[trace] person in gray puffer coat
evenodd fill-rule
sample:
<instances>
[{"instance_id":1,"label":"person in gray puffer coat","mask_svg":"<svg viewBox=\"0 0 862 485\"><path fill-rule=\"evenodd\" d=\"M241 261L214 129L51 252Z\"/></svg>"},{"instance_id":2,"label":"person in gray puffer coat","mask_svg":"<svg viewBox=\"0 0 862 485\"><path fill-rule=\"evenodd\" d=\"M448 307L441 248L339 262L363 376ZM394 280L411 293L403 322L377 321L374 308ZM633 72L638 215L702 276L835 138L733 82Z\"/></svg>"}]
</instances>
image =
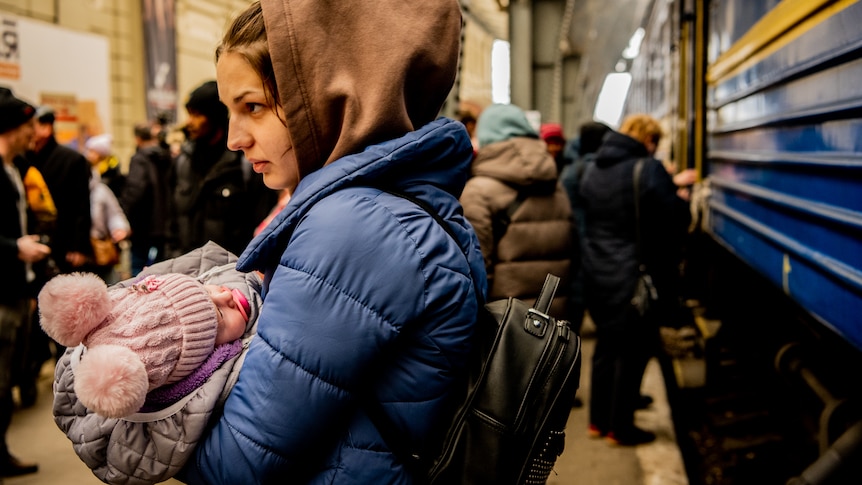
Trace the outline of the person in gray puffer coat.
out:
<instances>
[{"instance_id":1,"label":"person in gray puffer coat","mask_svg":"<svg viewBox=\"0 0 862 485\"><path fill-rule=\"evenodd\" d=\"M71 441L75 451L97 478L108 484L147 485L164 481L174 476L188 460L212 417L219 415L221 406L235 383L242 361L254 334L261 301L259 294L261 282L258 273L242 273L236 270L236 256L211 241L205 246L179 257L158 263L144 270L138 277L118 283L111 291L144 284L155 275L172 273L191 276L206 285L216 285L239 291L248 303L245 331L239 341L218 346L202 365L180 381L153 389L147 394L145 403L138 412L120 417L106 417L85 406L75 388L75 373L83 369L84 344L69 348L58 362L55 372L53 413L55 422ZM87 349L87 358L105 345ZM93 334L104 331L99 328Z\"/></svg>"},{"instance_id":2,"label":"person in gray puffer coat","mask_svg":"<svg viewBox=\"0 0 862 485\"><path fill-rule=\"evenodd\" d=\"M574 249L574 227L571 206L567 195L559 183L556 163L521 108L510 104L494 104L482 111L476 128L480 147L472 165L472 178L468 180L460 199L465 215L476 231L484 258L489 282L489 301L512 296L531 303L535 300L547 273L562 277L561 287L567 288ZM550 312L556 317L566 318L567 295L560 294L555 299Z\"/></svg>"}]
</instances>

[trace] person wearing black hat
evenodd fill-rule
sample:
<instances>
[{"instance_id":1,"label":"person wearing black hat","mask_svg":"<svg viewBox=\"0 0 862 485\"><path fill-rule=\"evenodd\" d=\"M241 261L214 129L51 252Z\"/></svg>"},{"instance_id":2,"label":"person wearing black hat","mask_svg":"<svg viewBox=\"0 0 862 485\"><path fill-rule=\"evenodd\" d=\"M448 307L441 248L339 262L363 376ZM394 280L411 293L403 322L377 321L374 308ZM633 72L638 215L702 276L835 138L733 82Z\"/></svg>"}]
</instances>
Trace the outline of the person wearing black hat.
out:
<instances>
[{"instance_id":1,"label":"person wearing black hat","mask_svg":"<svg viewBox=\"0 0 862 485\"><path fill-rule=\"evenodd\" d=\"M42 175L57 209L54 226L50 233L43 234L52 250L51 265L41 265L36 268L35 292L37 292L46 281L58 273L69 273L81 269L92 255L92 248L89 236L91 226L89 185L91 166L83 155L73 149L58 143L54 134L55 112L50 106L44 105L36 109L35 134L26 158L27 165L35 167ZM35 403L37 394L36 384L44 361L63 354L65 349L55 342L52 350L51 340L42 330L38 322L38 311L32 324L32 338L26 364L19 385L22 397L22 405L26 407Z\"/></svg>"},{"instance_id":2,"label":"person wearing black hat","mask_svg":"<svg viewBox=\"0 0 862 485\"><path fill-rule=\"evenodd\" d=\"M267 198L266 211L275 204L277 193L268 189L249 191L249 183L241 153L232 151L227 148L228 115L226 106L219 100L216 81L207 81L192 91L185 106L188 114L188 120L185 128L188 138L175 162L171 182L173 202L166 246L166 257L175 257L202 246L210 240L236 254L240 254L253 236L254 226L266 216L253 209L261 197Z\"/></svg>"},{"instance_id":3,"label":"person wearing black hat","mask_svg":"<svg viewBox=\"0 0 862 485\"><path fill-rule=\"evenodd\" d=\"M90 225L89 182L91 168L89 163L82 154L57 142L54 130L56 116L53 108L46 106L37 108L35 135L28 158L31 164L41 172L58 209L56 230L51 239L51 245L61 273L68 273L83 265L92 251L89 236Z\"/></svg>"},{"instance_id":4,"label":"person wearing black hat","mask_svg":"<svg viewBox=\"0 0 862 485\"><path fill-rule=\"evenodd\" d=\"M32 264L44 259L51 253L50 248L39 242L38 236L27 234L27 199L17 162L27 149L32 139L34 131L32 119L36 109L28 103L18 98L8 88L0 88L0 155L4 169L0 179L0 262L4 270L4 277L0 279L0 477L21 475L38 471L36 463L26 463L10 454L6 440L14 409L12 389L21 362L18 345L21 338L19 333L29 328L30 312L30 296L28 286L34 279Z\"/></svg>"}]
</instances>

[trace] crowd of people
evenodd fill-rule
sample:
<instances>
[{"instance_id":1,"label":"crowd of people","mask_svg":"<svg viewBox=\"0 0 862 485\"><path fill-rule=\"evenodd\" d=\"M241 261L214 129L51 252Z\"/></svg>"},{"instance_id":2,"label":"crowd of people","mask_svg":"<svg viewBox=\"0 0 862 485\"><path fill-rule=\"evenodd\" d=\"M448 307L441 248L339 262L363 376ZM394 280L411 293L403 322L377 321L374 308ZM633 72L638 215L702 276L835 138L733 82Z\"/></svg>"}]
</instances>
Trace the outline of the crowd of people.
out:
<instances>
[{"instance_id":1,"label":"crowd of people","mask_svg":"<svg viewBox=\"0 0 862 485\"><path fill-rule=\"evenodd\" d=\"M14 457L4 439L14 408L11 388L18 386L24 407L36 401L36 380L43 364L64 354L67 348L43 333L35 297L54 277L89 271L108 286L136 276L149 267L184 256L211 241L238 257L236 270L261 275L261 305L255 331L235 384L177 477L188 483L260 483L287 474L302 483L406 483L411 471L376 430L364 405L370 400L380 403L407 442L420 448L434 438L436 422L453 403L453 389L467 360L478 302L512 296L528 301L536 297L547 272L563 277L564 287L551 306L554 315L579 325L588 313L596 326L596 348L592 363L589 434L621 446L653 441L655 435L634 425L633 411L645 404L639 385L648 359L658 351L659 327L679 320L679 265L690 219L686 187L694 182L694 172L669 170L654 157L663 132L657 120L642 114L628 116L618 129L588 121L568 140L560 123L531 124L522 107L497 103L456 120L437 117L456 76L461 25L460 6L454 0L421 3L384 0L385 6L358 3L347 14L331 3L254 2L230 24L216 52L216 80L204 82L186 97L185 142L172 146L162 119L141 123L132 128L137 149L124 170L114 155L110 133L89 138L81 153L56 141L52 108L37 107L0 87L0 151L5 169L0 196L0 243L7 274L0 297L0 477L36 472L37 466ZM650 270L661 298L656 311L641 317L629 304L641 264ZM128 245L129 274L119 274L117 259L97 255L96 241ZM415 203L390 193L407 193L428 203L451 227L454 239ZM189 283L197 298L207 302L203 288ZM632 179L638 160L644 165L640 179Z\"/></svg>"},{"instance_id":2,"label":"crowd of people","mask_svg":"<svg viewBox=\"0 0 862 485\"><path fill-rule=\"evenodd\" d=\"M552 312L571 321L577 331L588 314L595 327L596 344L592 360L588 437L605 439L613 445L633 446L655 440L654 433L634 426L634 411L650 406L653 397L639 393L642 377L649 359L660 354L660 326L678 327L686 323L685 310L680 299L680 268L690 220L688 189L695 181L694 169L678 170L654 158L663 133L658 121L645 114L628 115L617 131L598 121L583 122L576 135L567 140L562 124L550 121L534 127L518 106L493 104L476 114L466 112L461 118L477 145L471 174L460 200L479 238L488 274L490 299L512 296L531 302L540 286L540 279L548 272L562 276L566 291L558 293ZM641 264L645 265L657 286L660 301L649 315L636 314L630 303ZM633 174L638 159L646 163L636 191ZM636 226L640 226L644 241L638 242ZM640 204L640 213L635 212L635 196ZM583 405L579 397L572 406Z\"/></svg>"},{"instance_id":3,"label":"crowd of people","mask_svg":"<svg viewBox=\"0 0 862 485\"><path fill-rule=\"evenodd\" d=\"M5 446L5 433L15 407L12 389L19 388L19 406L28 407L36 402L38 377L45 362L60 357L67 348L43 332L36 296L53 277L75 273L92 273L110 285L139 274L144 268L192 250L211 241L238 255L252 239L254 230L276 206L280 194L263 186L263 178L240 153L227 148L227 109L219 99L215 81L207 81L190 93L186 105L189 121L183 128L188 135L178 156L172 156L163 134L167 128L156 121L140 123L133 128L136 149L125 171L114 151L111 133L89 136L79 151L58 142L55 132L56 113L50 105L35 106L6 88L0 89L0 147L6 173L0 180L10 185L3 192L2 244L5 264L15 269L5 283L15 290L6 292L0 307L2 357L0 383L0 477L36 472L38 465L17 459ZM120 264L124 249L131 255L127 267Z\"/></svg>"}]
</instances>

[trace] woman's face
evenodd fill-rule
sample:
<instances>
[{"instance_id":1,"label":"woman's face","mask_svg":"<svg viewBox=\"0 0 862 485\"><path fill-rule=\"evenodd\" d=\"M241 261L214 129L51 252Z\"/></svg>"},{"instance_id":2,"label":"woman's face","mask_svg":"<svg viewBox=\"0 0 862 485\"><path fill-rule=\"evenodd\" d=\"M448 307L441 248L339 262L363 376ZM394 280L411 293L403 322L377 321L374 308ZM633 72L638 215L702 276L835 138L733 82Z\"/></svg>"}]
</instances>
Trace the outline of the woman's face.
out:
<instances>
[{"instance_id":1,"label":"woman's face","mask_svg":"<svg viewBox=\"0 0 862 485\"><path fill-rule=\"evenodd\" d=\"M292 193L299 181L299 169L288 131L283 122L283 114L280 106L272 106L265 94L264 85L260 77L240 54L233 52L226 52L220 56L216 67L219 96L228 109L230 117L229 123L228 148L232 150L242 150L245 156L252 164L254 171L263 174L265 185L272 189L286 189Z\"/></svg>"}]
</instances>

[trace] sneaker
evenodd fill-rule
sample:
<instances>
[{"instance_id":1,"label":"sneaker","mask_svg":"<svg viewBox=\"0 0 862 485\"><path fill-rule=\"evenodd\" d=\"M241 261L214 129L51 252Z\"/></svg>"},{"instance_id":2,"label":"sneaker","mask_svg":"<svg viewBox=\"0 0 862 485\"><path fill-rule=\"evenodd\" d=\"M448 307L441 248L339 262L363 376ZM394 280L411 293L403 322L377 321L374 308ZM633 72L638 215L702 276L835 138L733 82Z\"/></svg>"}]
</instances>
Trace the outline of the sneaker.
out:
<instances>
[{"instance_id":1,"label":"sneaker","mask_svg":"<svg viewBox=\"0 0 862 485\"><path fill-rule=\"evenodd\" d=\"M612 431L606 434L606 439L611 445L618 446L635 446L652 442L656 437L654 433L634 427L632 429L624 432L616 432Z\"/></svg>"},{"instance_id":2,"label":"sneaker","mask_svg":"<svg viewBox=\"0 0 862 485\"><path fill-rule=\"evenodd\" d=\"M606 433L593 424L589 424L587 433L589 438L598 438L605 437Z\"/></svg>"}]
</instances>

